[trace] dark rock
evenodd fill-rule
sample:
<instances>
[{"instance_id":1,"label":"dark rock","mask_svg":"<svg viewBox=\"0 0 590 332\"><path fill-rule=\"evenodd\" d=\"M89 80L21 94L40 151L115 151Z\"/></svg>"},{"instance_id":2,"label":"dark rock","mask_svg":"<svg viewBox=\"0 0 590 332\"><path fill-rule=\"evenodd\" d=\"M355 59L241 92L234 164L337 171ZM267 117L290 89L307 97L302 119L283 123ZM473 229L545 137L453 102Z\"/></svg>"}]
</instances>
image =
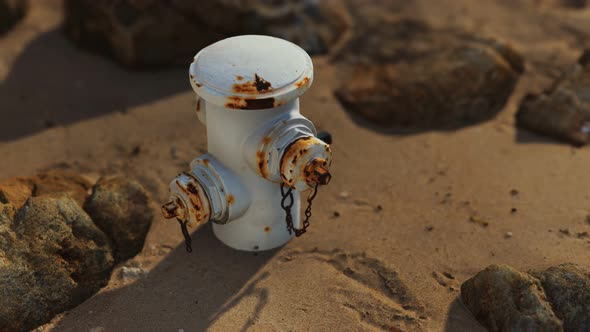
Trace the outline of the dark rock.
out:
<instances>
[{"instance_id":1,"label":"dark rock","mask_svg":"<svg viewBox=\"0 0 590 332\"><path fill-rule=\"evenodd\" d=\"M587 0L560 0L561 5L567 7L580 9L586 7L588 2Z\"/></svg>"},{"instance_id":2,"label":"dark rock","mask_svg":"<svg viewBox=\"0 0 590 332\"><path fill-rule=\"evenodd\" d=\"M94 186L93 193L88 199L84 207L95 223L112 239L115 250L115 256L117 260L125 260L137 254L142 248L153 217L152 211L149 206L149 198L142 186L137 182L118 177L110 179L102 179Z\"/></svg>"},{"instance_id":3,"label":"dark rock","mask_svg":"<svg viewBox=\"0 0 590 332\"><path fill-rule=\"evenodd\" d=\"M475 316L477 320L491 331L563 331L562 323L554 313L539 280L528 274L520 272L508 266L491 265L461 285L461 299L466 306Z\"/></svg>"},{"instance_id":4,"label":"dark rock","mask_svg":"<svg viewBox=\"0 0 590 332\"><path fill-rule=\"evenodd\" d=\"M541 94L528 94L521 103L516 118L518 126L545 135L564 140L576 145L584 145L590 141L590 62L590 52L586 51L579 62L567 70L548 90Z\"/></svg>"},{"instance_id":5,"label":"dark rock","mask_svg":"<svg viewBox=\"0 0 590 332\"><path fill-rule=\"evenodd\" d=\"M436 29L418 21L410 20L397 20L356 30L355 34L334 58L340 73L342 83L335 93L337 97L348 110L382 126L406 126L426 128L462 125L485 120L491 118L501 110L511 94L524 67L521 56L509 46L491 39L485 39L456 30Z\"/></svg>"},{"instance_id":6,"label":"dark rock","mask_svg":"<svg viewBox=\"0 0 590 332\"><path fill-rule=\"evenodd\" d=\"M28 8L28 0L0 0L0 35L6 32L20 20L25 14Z\"/></svg>"},{"instance_id":7,"label":"dark rock","mask_svg":"<svg viewBox=\"0 0 590 332\"><path fill-rule=\"evenodd\" d=\"M0 290L0 330L5 331L29 330L50 320L53 316L82 302L108 283L114 261L112 257L107 237L94 225L89 217L72 198L65 196L58 197L43 196L29 198L24 206L10 219L11 208L4 205L0 212Z\"/></svg>"},{"instance_id":8,"label":"dark rock","mask_svg":"<svg viewBox=\"0 0 590 332\"><path fill-rule=\"evenodd\" d=\"M561 320L562 318L565 331L590 331L590 272L575 264L567 263L533 274L540 280L554 311Z\"/></svg>"},{"instance_id":9,"label":"dark rock","mask_svg":"<svg viewBox=\"0 0 590 332\"><path fill-rule=\"evenodd\" d=\"M276 36L295 42L311 53L324 53L339 37L345 29L346 23L340 13L347 12L333 2L329 6L324 2L287 0L277 1L217 1L207 0L195 2L187 0L161 1L140 1L124 0L116 1L66 0L65 5L65 33L78 45L112 55L119 62L130 67L158 66L176 64L187 65L198 50L216 41L233 35L250 34L263 34Z\"/></svg>"}]
</instances>

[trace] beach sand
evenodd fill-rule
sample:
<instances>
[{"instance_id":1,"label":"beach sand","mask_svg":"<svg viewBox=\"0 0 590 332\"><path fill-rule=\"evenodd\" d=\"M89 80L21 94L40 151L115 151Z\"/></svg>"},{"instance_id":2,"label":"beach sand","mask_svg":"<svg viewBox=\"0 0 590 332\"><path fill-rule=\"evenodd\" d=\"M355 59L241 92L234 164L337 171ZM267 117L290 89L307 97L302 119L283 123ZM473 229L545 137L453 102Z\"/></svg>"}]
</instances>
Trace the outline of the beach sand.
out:
<instances>
[{"instance_id":1,"label":"beach sand","mask_svg":"<svg viewBox=\"0 0 590 332\"><path fill-rule=\"evenodd\" d=\"M141 254L115 268L109 285L87 301L39 329L49 331L176 331L238 331L366 331L377 330L485 331L458 299L460 284L490 264L507 264L524 271L570 261L590 268L590 241L575 235L590 229L587 219L590 213L590 155L587 148L576 148L515 128L514 115L523 94L547 88L559 68L575 61L590 33L590 10L557 9L548 3L533 7L532 1L456 1L416 1L414 14L436 26L454 25L509 41L526 57L527 69L505 109L491 121L451 131L424 130L410 132L377 128L346 112L332 95L338 76L326 57L314 57L315 77L312 88L301 98L301 113L333 136L333 182L321 188L313 206L310 231L279 249L257 254L234 251L217 241L209 224L193 233L193 254L186 253L178 223L162 218L158 206L167 200L169 181L195 157L206 152L206 131L195 115L194 95L187 80L187 68L129 73L102 56L78 50L58 30L62 15L58 1L35 2L28 17L0 40L0 178L31 174L47 168L69 168L95 177L115 172L139 179L153 197L156 216ZM121 279L120 266L140 266L150 271L143 279Z\"/></svg>"}]
</instances>

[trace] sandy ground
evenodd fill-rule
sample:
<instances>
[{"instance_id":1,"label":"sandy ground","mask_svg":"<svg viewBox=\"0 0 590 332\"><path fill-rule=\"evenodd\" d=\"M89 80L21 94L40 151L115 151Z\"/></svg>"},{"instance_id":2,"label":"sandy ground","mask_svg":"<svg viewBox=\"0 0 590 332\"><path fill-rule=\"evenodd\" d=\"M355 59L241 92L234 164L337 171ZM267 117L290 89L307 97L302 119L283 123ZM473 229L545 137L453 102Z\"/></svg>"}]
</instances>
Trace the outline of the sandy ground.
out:
<instances>
[{"instance_id":1,"label":"sandy ground","mask_svg":"<svg viewBox=\"0 0 590 332\"><path fill-rule=\"evenodd\" d=\"M334 70L323 57L315 58L315 83L302 99L302 113L334 136L333 181L319 191L309 232L280 249L256 255L231 250L215 239L209 225L193 233L194 253L186 254L178 225L157 215L142 253L128 264L140 264L149 270L148 277L135 281L122 280L116 270L108 286L78 307L56 318L43 329L58 331L86 331L100 326L106 331L226 331L237 330L270 331L312 330L359 331L379 330L379 322L386 321L407 330L415 330L403 317L418 317L425 331L484 331L458 300L460 283L491 263L503 263L525 270L570 261L590 268L590 241L576 238L575 233L589 231L590 195L586 185L590 180L588 148L577 149L515 129L513 117L522 94L543 88L555 74L552 66L574 61L586 41L582 30L572 34L567 27L590 17L589 11L556 11L543 5L531 12L526 1L463 1L418 1L413 12L435 24L454 24L509 40L527 57L527 70L508 106L492 121L450 132L426 131L409 134L375 129L344 112L330 92L336 81ZM96 175L117 172L138 178L155 198L154 210L167 198L167 182L206 149L206 132L194 114L194 98L183 69L131 74L99 56L79 51L64 38L57 27L61 18L58 3L38 2L28 17L0 41L0 178L30 174L50 167L65 167ZM410 292L416 300L409 305L395 291ZM448 286L442 286L432 274L450 273L455 279L441 278ZM469 221L471 216L489 223L487 227ZM558 230L566 228L574 235L568 236Z\"/></svg>"}]
</instances>

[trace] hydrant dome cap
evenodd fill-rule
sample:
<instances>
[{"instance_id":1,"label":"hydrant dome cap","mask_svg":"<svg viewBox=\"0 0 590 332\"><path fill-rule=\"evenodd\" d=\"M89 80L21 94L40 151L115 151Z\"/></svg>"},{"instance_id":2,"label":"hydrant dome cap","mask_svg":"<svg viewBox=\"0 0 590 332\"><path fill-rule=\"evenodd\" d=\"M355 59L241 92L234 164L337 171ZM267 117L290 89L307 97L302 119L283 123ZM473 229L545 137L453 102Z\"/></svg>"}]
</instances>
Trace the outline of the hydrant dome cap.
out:
<instances>
[{"instance_id":1,"label":"hydrant dome cap","mask_svg":"<svg viewBox=\"0 0 590 332\"><path fill-rule=\"evenodd\" d=\"M313 78L313 65L310 57L302 48L288 41L270 36L254 35L243 35L229 38L219 41L201 50L194 58L189 70L190 82L196 93L207 102L230 108L243 109L263 109L277 107L287 103L303 94L311 85Z\"/></svg>"}]
</instances>

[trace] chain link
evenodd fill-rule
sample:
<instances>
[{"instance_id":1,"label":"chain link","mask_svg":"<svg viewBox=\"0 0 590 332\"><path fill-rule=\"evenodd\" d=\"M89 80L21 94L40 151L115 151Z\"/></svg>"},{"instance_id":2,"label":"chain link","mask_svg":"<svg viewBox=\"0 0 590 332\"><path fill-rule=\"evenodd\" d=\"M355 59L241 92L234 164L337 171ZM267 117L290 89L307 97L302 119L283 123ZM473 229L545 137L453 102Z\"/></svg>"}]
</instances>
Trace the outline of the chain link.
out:
<instances>
[{"instance_id":1,"label":"chain link","mask_svg":"<svg viewBox=\"0 0 590 332\"><path fill-rule=\"evenodd\" d=\"M291 209L294 203L293 192L293 187L287 187L283 182L281 185L281 192L282 196L281 205L286 214L286 219L287 229L290 235L293 231L298 238L305 233L310 224L309 221L312 215L312 211L311 213L313 199L316 197L319 184L315 183L311 193L308 195L307 200L308 205L305 211L305 218L300 229L294 228ZM285 192L285 187L289 188Z\"/></svg>"},{"instance_id":2,"label":"chain link","mask_svg":"<svg viewBox=\"0 0 590 332\"><path fill-rule=\"evenodd\" d=\"M187 252L190 253L192 252L192 239L188 230L187 226L188 220L183 220L179 218L176 218L180 225L182 233L184 237L185 241L185 247Z\"/></svg>"}]
</instances>

